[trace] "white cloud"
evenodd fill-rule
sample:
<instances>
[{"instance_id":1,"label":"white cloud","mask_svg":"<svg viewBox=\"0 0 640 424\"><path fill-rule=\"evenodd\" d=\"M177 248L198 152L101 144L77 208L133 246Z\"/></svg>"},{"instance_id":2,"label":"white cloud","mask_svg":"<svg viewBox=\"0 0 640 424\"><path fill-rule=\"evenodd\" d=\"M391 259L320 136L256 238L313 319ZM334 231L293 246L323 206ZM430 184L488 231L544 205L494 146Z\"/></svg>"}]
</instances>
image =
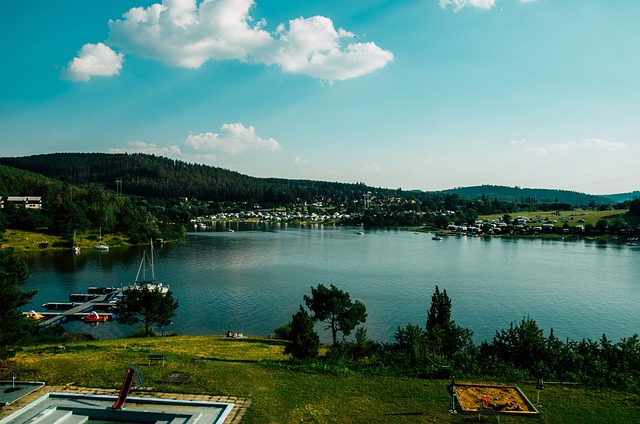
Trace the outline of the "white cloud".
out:
<instances>
[{"instance_id":1,"label":"white cloud","mask_svg":"<svg viewBox=\"0 0 640 424\"><path fill-rule=\"evenodd\" d=\"M496 0L439 0L439 4L442 9L446 9L449 5L453 7L454 12L458 12L464 8L468 6L487 10L491 9L495 4Z\"/></svg>"},{"instance_id":2,"label":"white cloud","mask_svg":"<svg viewBox=\"0 0 640 424\"><path fill-rule=\"evenodd\" d=\"M548 153L547 149L545 147L535 146L529 146L525 147L525 152L528 153L543 155L547 155Z\"/></svg>"},{"instance_id":3,"label":"white cloud","mask_svg":"<svg viewBox=\"0 0 640 424\"><path fill-rule=\"evenodd\" d=\"M310 160L302 158L298 156L297 156L293 158L293 163L298 165L299 164L307 165L312 163Z\"/></svg>"},{"instance_id":4,"label":"white cloud","mask_svg":"<svg viewBox=\"0 0 640 424\"><path fill-rule=\"evenodd\" d=\"M581 145L587 148L591 148L603 150L620 150L626 148L627 144L620 142L610 141L602 139L596 138L590 138L581 141Z\"/></svg>"},{"instance_id":5,"label":"white cloud","mask_svg":"<svg viewBox=\"0 0 640 424\"><path fill-rule=\"evenodd\" d=\"M552 144L549 148L542 146L525 146L525 140L511 140L511 145L523 145L525 153L532 153L546 155L550 152L586 151L591 150L598 150L615 151L624 149L627 147L627 143L606 140L598 138L587 138L589 139L584 139L579 142L571 141L563 143L558 143Z\"/></svg>"},{"instance_id":6,"label":"white cloud","mask_svg":"<svg viewBox=\"0 0 640 424\"><path fill-rule=\"evenodd\" d=\"M129 148L110 148L109 151L111 153L141 153L159 155L180 155L181 151L179 147L175 145L167 146L169 147L159 147L154 143L149 143L141 141L134 141L128 143Z\"/></svg>"},{"instance_id":7,"label":"white cloud","mask_svg":"<svg viewBox=\"0 0 640 424\"><path fill-rule=\"evenodd\" d=\"M308 18L299 18L290 21L288 30L281 23L276 32L278 37L277 50L272 60L286 72L304 74L328 81L343 80L360 76L372 72L393 60L393 54L382 49L373 43L349 43L343 48L340 44L341 39L354 39L355 35L341 28L336 30L330 18L319 16Z\"/></svg>"},{"instance_id":8,"label":"white cloud","mask_svg":"<svg viewBox=\"0 0 640 424\"><path fill-rule=\"evenodd\" d=\"M109 43L127 53L181 67L198 68L210 60L234 60L279 66L284 72L302 74L328 81L342 80L362 76L382 67L393 60L393 54L370 42L366 43L353 42L354 34L342 29L335 29L333 23L329 18L317 16L306 19L302 17L289 21L288 28L283 24L278 25L276 31L272 34L264 30L266 22L262 20L251 26L252 20L250 13L255 4L254 0L204 0L198 3L194 0L165 0L160 4L154 4L146 8L136 7L123 14L122 19L109 21ZM352 40L344 46L339 42L344 39Z\"/></svg>"},{"instance_id":9,"label":"white cloud","mask_svg":"<svg viewBox=\"0 0 640 424\"><path fill-rule=\"evenodd\" d=\"M570 142L552 145L553 150L565 151L577 149L592 149L612 151L619 150L626 148L627 144L620 142L610 141L602 139L596 138L587 138L589 139L584 139L579 142Z\"/></svg>"},{"instance_id":10,"label":"white cloud","mask_svg":"<svg viewBox=\"0 0 640 424\"><path fill-rule=\"evenodd\" d=\"M231 154L237 154L249 149L253 149L273 151L282 149L280 145L274 138L264 139L257 136L253 126L246 127L241 123L234 123L221 125L221 130L219 134L210 132L189 135L182 144L194 152L201 154L220 152Z\"/></svg>"},{"instance_id":11,"label":"white cloud","mask_svg":"<svg viewBox=\"0 0 640 424\"><path fill-rule=\"evenodd\" d=\"M96 76L109 76L118 75L122 67L123 55L114 51L109 47L102 43L96 44L85 44L80 50L75 58L70 61L63 72L63 76L68 79L75 81L87 81Z\"/></svg>"},{"instance_id":12,"label":"white cloud","mask_svg":"<svg viewBox=\"0 0 640 424\"><path fill-rule=\"evenodd\" d=\"M569 142L565 143L561 143L551 145L552 150L561 151L567 151L577 147L579 143L573 142Z\"/></svg>"},{"instance_id":13,"label":"white cloud","mask_svg":"<svg viewBox=\"0 0 640 424\"><path fill-rule=\"evenodd\" d=\"M365 168L367 171L376 172L382 172L383 170L382 166L377 163L374 162L366 166Z\"/></svg>"}]
</instances>

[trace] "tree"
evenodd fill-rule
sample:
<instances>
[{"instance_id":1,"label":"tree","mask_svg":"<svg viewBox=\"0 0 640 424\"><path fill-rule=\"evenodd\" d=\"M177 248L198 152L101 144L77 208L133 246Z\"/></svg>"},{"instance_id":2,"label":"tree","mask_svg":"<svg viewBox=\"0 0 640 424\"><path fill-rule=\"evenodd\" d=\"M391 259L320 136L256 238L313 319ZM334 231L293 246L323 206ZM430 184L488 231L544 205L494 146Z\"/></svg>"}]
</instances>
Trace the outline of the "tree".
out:
<instances>
[{"instance_id":1,"label":"tree","mask_svg":"<svg viewBox=\"0 0 640 424\"><path fill-rule=\"evenodd\" d=\"M437 285L432 298L430 309L427 314L426 333L428 342L433 352L439 354L449 357L453 356L456 352L463 350L470 350L474 348L472 339L473 333L470 329L458 326L451 318L452 302L444 289L441 293Z\"/></svg>"},{"instance_id":2,"label":"tree","mask_svg":"<svg viewBox=\"0 0 640 424\"><path fill-rule=\"evenodd\" d=\"M359 301L352 302L349 293L342 291L332 284L328 288L322 284L318 284L317 288L311 288L312 297L305 295L304 298L307 306L313 313L312 319L315 321L320 321L328 323L325 329L331 329L333 344L335 347L338 343L337 338L337 331L343 332L343 336L348 336L357 325L366 321L366 306Z\"/></svg>"},{"instance_id":3,"label":"tree","mask_svg":"<svg viewBox=\"0 0 640 424\"><path fill-rule=\"evenodd\" d=\"M437 326L447 327L451 319L451 301L446 292L446 290L440 291L437 285L433 294L430 308L427 314L427 318L426 327L427 331L432 330Z\"/></svg>"},{"instance_id":4,"label":"tree","mask_svg":"<svg viewBox=\"0 0 640 424\"><path fill-rule=\"evenodd\" d=\"M320 343L319 337L314 328L314 324L311 317L301 304L299 311L292 316L290 339L290 343L285 346L285 354L290 354L297 359L306 360L310 360L316 358L318 354Z\"/></svg>"},{"instance_id":5,"label":"tree","mask_svg":"<svg viewBox=\"0 0 640 424\"><path fill-rule=\"evenodd\" d=\"M179 305L178 301L174 299L171 290L163 293L160 287L154 286L151 287L147 284L139 284L124 290L122 295L117 302L114 311L117 322L127 325L131 325L139 322L143 324L145 329L145 336L151 336L150 328L155 324L159 326L166 326L172 323L172 319L176 314L175 312Z\"/></svg>"},{"instance_id":6,"label":"tree","mask_svg":"<svg viewBox=\"0 0 640 424\"><path fill-rule=\"evenodd\" d=\"M523 317L520 323L511 323L509 329L497 331L492 342L492 346L495 353L503 360L512 364L521 369L534 372L539 368L541 363L545 356L547 348L547 341L544 336L543 331L534 320L529 317Z\"/></svg>"},{"instance_id":7,"label":"tree","mask_svg":"<svg viewBox=\"0 0 640 424\"><path fill-rule=\"evenodd\" d=\"M408 354L410 364L413 365L417 364L418 359L422 357L422 348L424 344L426 334L420 326L409 323L404 329L398 326L394 336L399 348Z\"/></svg>"},{"instance_id":8,"label":"tree","mask_svg":"<svg viewBox=\"0 0 640 424\"><path fill-rule=\"evenodd\" d=\"M25 283L28 277L28 270L26 262L14 252L12 248L0 249L0 359L6 359L13 356L13 351L10 347L20 340L33 328L33 324L25 319L19 308L29 303L37 291L23 291L18 287Z\"/></svg>"}]
</instances>

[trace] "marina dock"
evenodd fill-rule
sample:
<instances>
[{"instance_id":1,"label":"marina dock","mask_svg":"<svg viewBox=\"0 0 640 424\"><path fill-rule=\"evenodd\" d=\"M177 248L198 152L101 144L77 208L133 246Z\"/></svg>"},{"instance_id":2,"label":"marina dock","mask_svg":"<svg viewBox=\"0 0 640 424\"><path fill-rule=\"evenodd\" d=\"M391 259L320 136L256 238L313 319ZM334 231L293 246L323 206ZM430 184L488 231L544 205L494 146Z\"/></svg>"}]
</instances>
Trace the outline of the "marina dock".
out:
<instances>
[{"instance_id":1,"label":"marina dock","mask_svg":"<svg viewBox=\"0 0 640 424\"><path fill-rule=\"evenodd\" d=\"M109 311L113 308L114 304L109 301L122 289L114 288L102 288L90 287L87 294L70 294L70 302L47 302L41 306L49 311L37 312L44 317L40 320L40 324L46 327L54 324L63 323L72 320L82 319L88 315L93 311L106 311L99 314L107 317L109 321L113 319L113 313Z\"/></svg>"}]
</instances>

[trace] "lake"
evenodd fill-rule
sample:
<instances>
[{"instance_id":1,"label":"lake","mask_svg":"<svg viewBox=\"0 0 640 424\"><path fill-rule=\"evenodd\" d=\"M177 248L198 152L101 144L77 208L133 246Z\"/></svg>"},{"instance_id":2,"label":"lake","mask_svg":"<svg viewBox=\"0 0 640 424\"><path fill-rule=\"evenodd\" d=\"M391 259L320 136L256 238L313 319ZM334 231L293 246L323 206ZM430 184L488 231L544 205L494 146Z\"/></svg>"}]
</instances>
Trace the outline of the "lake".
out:
<instances>
[{"instance_id":1,"label":"lake","mask_svg":"<svg viewBox=\"0 0 640 424\"><path fill-rule=\"evenodd\" d=\"M369 339L390 342L397 327L412 323L424 326L435 286L446 290L452 301L452 317L459 325L473 329L476 343L491 339L496 332L529 315L548 335L551 327L560 339L599 339L603 333L615 341L640 332L640 248L625 244L601 244L594 241L554 241L519 239L448 237L440 241L432 240L432 235L400 229L367 230L363 236L356 227L239 223L235 232L217 231L188 233L185 240L155 248L156 276L170 286L180 304L174 323L164 330L189 335L223 334L229 329L249 335L267 335L289 320L303 302L303 296L319 283L335 285L366 305L368 316L365 325ZM69 293L84 293L89 286L120 286L132 283L135 279L144 247L131 247L102 252L86 249L76 256L71 251L29 252L28 259L31 276L24 288L40 290L31 303L23 308L41 310L40 304L52 301L67 301ZM91 326L78 322L64 324L69 330L89 333L98 338L123 337L135 328L109 323ZM329 332L319 329L323 341L330 341Z\"/></svg>"}]
</instances>

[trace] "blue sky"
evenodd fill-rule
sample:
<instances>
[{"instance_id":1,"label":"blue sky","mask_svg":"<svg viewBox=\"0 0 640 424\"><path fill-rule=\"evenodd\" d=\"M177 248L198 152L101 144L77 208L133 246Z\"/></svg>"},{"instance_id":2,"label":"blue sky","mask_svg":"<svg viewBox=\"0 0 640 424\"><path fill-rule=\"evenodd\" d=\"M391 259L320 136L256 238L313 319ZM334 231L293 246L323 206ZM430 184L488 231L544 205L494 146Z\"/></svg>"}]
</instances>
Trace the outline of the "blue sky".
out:
<instances>
[{"instance_id":1,"label":"blue sky","mask_svg":"<svg viewBox=\"0 0 640 424\"><path fill-rule=\"evenodd\" d=\"M272 0L148 0L37 0L30 2L3 2L0 8L0 47L4 57L0 69L0 143L3 157L58 152L143 152L230 169L253 176L352 182L391 188L431 190L486 184L573 190L595 194L640 190L640 2L635 0L344 0L339 2Z\"/></svg>"}]
</instances>

